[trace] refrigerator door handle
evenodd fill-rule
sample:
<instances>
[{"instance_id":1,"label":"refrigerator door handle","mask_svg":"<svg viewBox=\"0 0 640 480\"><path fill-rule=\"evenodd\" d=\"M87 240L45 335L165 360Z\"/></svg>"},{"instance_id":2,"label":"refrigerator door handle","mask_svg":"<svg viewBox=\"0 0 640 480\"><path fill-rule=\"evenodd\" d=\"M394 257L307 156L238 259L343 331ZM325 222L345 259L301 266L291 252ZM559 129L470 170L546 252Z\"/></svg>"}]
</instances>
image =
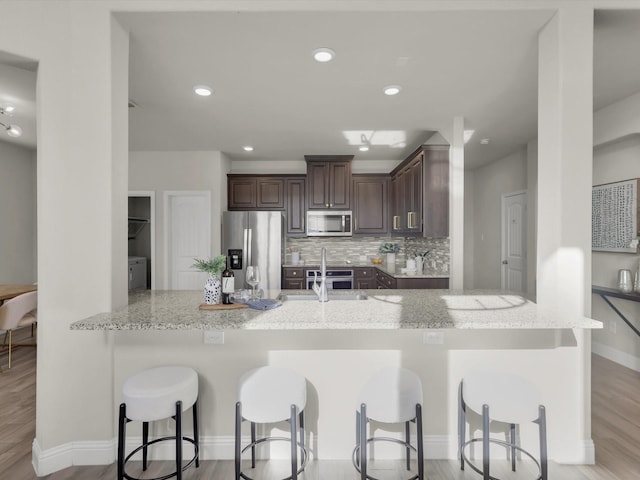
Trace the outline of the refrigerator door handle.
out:
<instances>
[{"instance_id":1,"label":"refrigerator door handle","mask_svg":"<svg viewBox=\"0 0 640 480\"><path fill-rule=\"evenodd\" d=\"M253 264L252 245L252 229L247 229L248 235L248 240L247 244L248 250L248 261L247 266Z\"/></svg>"},{"instance_id":2,"label":"refrigerator door handle","mask_svg":"<svg viewBox=\"0 0 640 480\"><path fill-rule=\"evenodd\" d=\"M247 264L248 266L249 244L248 245L249 230L247 229L243 229L243 239L242 262L245 269Z\"/></svg>"}]
</instances>

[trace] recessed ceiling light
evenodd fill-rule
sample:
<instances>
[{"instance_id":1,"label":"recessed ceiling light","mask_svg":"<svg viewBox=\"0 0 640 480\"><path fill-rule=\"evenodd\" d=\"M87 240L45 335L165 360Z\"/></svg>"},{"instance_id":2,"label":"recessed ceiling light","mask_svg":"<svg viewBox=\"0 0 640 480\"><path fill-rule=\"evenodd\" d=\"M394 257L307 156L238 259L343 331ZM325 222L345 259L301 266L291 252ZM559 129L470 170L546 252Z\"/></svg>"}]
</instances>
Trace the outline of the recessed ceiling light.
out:
<instances>
[{"instance_id":1,"label":"recessed ceiling light","mask_svg":"<svg viewBox=\"0 0 640 480\"><path fill-rule=\"evenodd\" d=\"M331 61L335 56L335 52L329 48L323 47L317 49L313 51L313 58L318 62L323 63Z\"/></svg>"},{"instance_id":2,"label":"recessed ceiling light","mask_svg":"<svg viewBox=\"0 0 640 480\"><path fill-rule=\"evenodd\" d=\"M8 125L0 124L4 126L6 131L9 136L16 138L22 136L23 131L22 130L18 125Z\"/></svg>"},{"instance_id":3,"label":"recessed ceiling light","mask_svg":"<svg viewBox=\"0 0 640 480\"><path fill-rule=\"evenodd\" d=\"M480 140L480 144L485 145L486 145L490 143L490 139L488 138L484 138Z\"/></svg>"},{"instance_id":4,"label":"recessed ceiling light","mask_svg":"<svg viewBox=\"0 0 640 480\"><path fill-rule=\"evenodd\" d=\"M248 145L243 147L243 150L247 152L251 152L254 151L254 147Z\"/></svg>"},{"instance_id":5,"label":"recessed ceiling light","mask_svg":"<svg viewBox=\"0 0 640 480\"><path fill-rule=\"evenodd\" d=\"M369 151L369 147L367 146L360 146L359 148L359 152L360 151L364 152Z\"/></svg>"},{"instance_id":6,"label":"recessed ceiling light","mask_svg":"<svg viewBox=\"0 0 640 480\"><path fill-rule=\"evenodd\" d=\"M0 105L0 114L4 114L10 116L15 110L15 106L11 104L7 103Z\"/></svg>"},{"instance_id":7,"label":"recessed ceiling light","mask_svg":"<svg viewBox=\"0 0 640 480\"><path fill-rule=\"evenodd\" d=\"M391 96L396 95L400 92L402 88L400 86L396 85L390 85L385 87L384 88L383 92L384 90L385 95Z\"/></svg>"},{"instance_id":8,"label":"recessed ceiling light","mask_svg":"<svg viewBox=\"0 0 640 480\"><path fill-rule=\"evenodd\" d=\"M195 85L193 89L196 94L200 96L210 96L212 93L212 88L208 86L204 85Z\"/></svg>"}]
</instances>

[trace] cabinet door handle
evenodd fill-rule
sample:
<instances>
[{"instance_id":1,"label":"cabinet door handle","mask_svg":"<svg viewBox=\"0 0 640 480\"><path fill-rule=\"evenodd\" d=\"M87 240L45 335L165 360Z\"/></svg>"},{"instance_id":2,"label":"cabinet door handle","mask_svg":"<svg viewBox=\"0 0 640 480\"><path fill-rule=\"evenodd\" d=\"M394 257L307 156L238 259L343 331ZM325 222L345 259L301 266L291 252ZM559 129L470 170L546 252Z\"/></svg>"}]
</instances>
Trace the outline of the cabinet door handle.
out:
<instances>
[{"instance_id":1,"label":"cabinet door handle","mask_svg":"<svg viewBox=\"0 0 640 480\"><path fill-rule=\"evenodd\" d=\"M416 212L408 212L407 215L407 224L408 228L417 228L416 222L415 220L416 216Z\"/></svg>"},{"instance_id":2,"label":"cabinet door handle","mask_svg":"<svg viewBox=\"0 0 640 480\"><path fill-rule=\"evenodd\" d=\"M325 207L329 208L327 207L329 207L329 203L325 203Z\"/></svg>"},{"instance_id":3,"label":"cabinet door handle","mask_svg":"<svg viewBox=\"0 0 640 480\"><path fill-rule=\"evenodd\" d=\"M398 216L393 216L393 228L394 230L398 230L400 227L399 228L400 221L400 217Z\"/></svg>"}]
</instances>

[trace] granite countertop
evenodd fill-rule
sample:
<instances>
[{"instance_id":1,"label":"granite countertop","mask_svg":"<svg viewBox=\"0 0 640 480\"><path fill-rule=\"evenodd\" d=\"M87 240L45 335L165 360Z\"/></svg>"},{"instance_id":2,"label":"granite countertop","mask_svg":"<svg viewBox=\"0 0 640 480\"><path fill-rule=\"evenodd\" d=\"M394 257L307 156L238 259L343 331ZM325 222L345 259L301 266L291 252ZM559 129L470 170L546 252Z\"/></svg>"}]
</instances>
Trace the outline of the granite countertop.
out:
<instances>
[{"instance_id":1,"label":"granite countertop","mask_svg":"<svg viewBox=\"0 0 640 480\"><path fill-rule=\"evenodd\" d=\"M337 269L335 268L346 269L360 267L369 267L376 268L385 273L395 278L449 278L449 274L431 270L427 268L425 269L423 274L418 275L402 274L400 265L396 265L395 271L391 271L385 264L373 264L370 262L354 262L347 264L346 262L338 263L328 262L327 268ZM320 269L320 263L310 262L303 264L283 264L282 267L289 268L311 268Z\"/></svg>"},{"instance_id":2,"label":"granite countertop","mask_svg":"<svg viewBox=\"0 0 640 480\"><path fill-rule=\"evenodd\" d=\"M342 330L453 329L517 329L602 328L601 322L583 317L570 318L546 311L517 294L503 291L399 290L363 290L369 297L365 300L331 300L323 304L315 300L286 300L279 307L269 310L240 309L230 310L198 310L202 299L202 291L146 291L133 292L129 298L129 305L110 313L103 313L72 323L70 329L75 330L227 330L235 329L254 330L305 330L309 329ZM286 295L309 294L309 290L286 290ZM335 295L349 295L355 292L342 290Z\"/></svg>"}]
</instances>

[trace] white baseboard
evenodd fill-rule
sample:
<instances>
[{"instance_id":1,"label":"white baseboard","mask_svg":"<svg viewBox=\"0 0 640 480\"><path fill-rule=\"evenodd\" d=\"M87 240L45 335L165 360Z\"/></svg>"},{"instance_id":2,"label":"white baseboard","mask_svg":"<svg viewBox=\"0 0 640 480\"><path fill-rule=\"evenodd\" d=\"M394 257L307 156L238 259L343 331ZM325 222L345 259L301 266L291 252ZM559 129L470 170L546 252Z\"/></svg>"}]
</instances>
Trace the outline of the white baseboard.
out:
<instances>
[{"instance_id":1,"label":"white baseboard","mask_svg":"<svg viewBox=\"0 0 640 480\"><path fill-rule=\"evenodd\" d=\"M592 344L592 353L596 354L626 367L640 372L640 358L613 348L601 343L593 341Z\"/></svg>"},{"instance_id":2,"label":"white baseboard","mask_svg":"<svg viewBox=\"0 0 640 480\"><path fill-rule=\"evenodd\" d=\"M116 443L115 439L108 441L95 441L73 442L57 446L43 451L35 438L32 445L32 464L35 472L38 477L50 474L71 466L78 465L102 465L114 463L116 456Z\"/></svg>"},{"instance_id":3,"label":"white baseboard","mask_svg":"<svg viewBox=\"0 0 640 480\"><path fill-rule=\"evenodd\" d=\"M36 439L32 447L32 458L33 466L37 476L44 476L74 465L107 465L116 461L117 443L115 438L110 441L97 441L73 442L42 451ZM234 436L219 436L217 437L200 437L200 460L234 460ZM442 435L424 436L424 454L426 460L447 459L455 459L457 455L457 437ZM592 441L585 441L582 447L582 457L577 461L560 463L595 464L595 449ZM154 450L153 459L165 460L174 459L174 450L170 442L156 446ZM126 449L128 453L141 444L140 437L128 437ZM191 458L194 451L185 444L184 453L184 459ZM346 460L351 459L350 455L345 458L321 458L321 460ZM384 451L377 451L384 457ZM280 457L277 451L274 457Z\"/></svg>"}]
</instances>

